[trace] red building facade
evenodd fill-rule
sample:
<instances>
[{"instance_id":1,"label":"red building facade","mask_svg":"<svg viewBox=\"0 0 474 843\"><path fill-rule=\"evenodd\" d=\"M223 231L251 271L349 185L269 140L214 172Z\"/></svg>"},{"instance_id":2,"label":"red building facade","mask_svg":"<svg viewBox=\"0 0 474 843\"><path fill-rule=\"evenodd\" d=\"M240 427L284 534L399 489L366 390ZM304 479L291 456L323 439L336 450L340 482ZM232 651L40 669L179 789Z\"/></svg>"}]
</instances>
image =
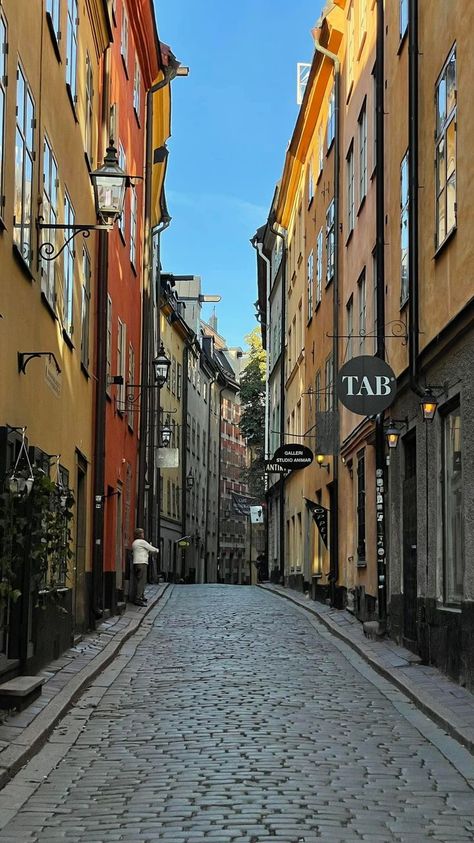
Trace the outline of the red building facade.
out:
<instances>
[{"instance_id":1,"label":"red building facade","mask_svg":"<svg viewBox=\"0 0 474 843\"><path fill-rule=\"evenodd\" d=\"M109 50L103 75L102 108L105 123L117 149L120 165L126 173L137 177L126 192L124 213L115 230L108 235L106 362L107 376L105 418L105 466L103 512L103 570L104 606L114 611L124 598L126 591L127 558L130 554L135 524L139 428L139 399L130 402L129 396L138 397L139 389L126 389L126 384L140 384L140 370L145 242L144 195L146 120L146 94L159 73L159 46L152 0L115 0L112 18L113 42ZM122 383L111 382L121 376Z\"/></svg>"}]
</instances>

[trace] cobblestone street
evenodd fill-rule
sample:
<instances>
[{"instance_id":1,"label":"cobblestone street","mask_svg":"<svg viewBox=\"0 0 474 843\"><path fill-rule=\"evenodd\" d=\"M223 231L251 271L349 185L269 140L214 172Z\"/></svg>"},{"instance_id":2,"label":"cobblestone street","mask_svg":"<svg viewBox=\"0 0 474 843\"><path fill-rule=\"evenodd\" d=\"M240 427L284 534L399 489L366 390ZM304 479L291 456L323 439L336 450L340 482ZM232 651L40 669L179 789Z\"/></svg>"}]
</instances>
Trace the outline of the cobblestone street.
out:
<instances>
[{"instance_id":1,"label":"cobblestone street","mask_svg":"<svg viewBox=\"0 0 474 843\"><path fill-rule=\"evenodd\" d=\"M171 843L259 843L267 840L282 843L311 843L315 841L440 841L473 841L474 829L474 793L460 771L466 752L425 717L404 696L302 610L260 589L234 586L176 586L166 604L150 612L149 621L78 702L41 751L9 786L14 811L17 791L19 809L0 832L0 841L70 841L89 843L164 841ZM63 759L44 777L40 766L67 742L72 743ZM21 806L22 789L42 781ZM444 740L449 741L455 764L443 754Z\"/></svg>"}]
</instances>

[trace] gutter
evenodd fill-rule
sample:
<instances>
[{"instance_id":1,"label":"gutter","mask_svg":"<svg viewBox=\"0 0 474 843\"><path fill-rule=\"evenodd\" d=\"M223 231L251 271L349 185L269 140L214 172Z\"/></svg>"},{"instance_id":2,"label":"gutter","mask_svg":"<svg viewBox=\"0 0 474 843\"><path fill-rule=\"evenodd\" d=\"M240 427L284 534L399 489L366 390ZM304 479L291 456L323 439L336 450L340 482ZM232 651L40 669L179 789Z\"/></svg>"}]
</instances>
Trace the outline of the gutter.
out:
<instances>
[{"instance_id":1,"label":"gutter","mask_svg":"<svg viewBox=\"0 0 474 843\"><path fill-rule=\"evenodd\" d=\"M424 390L419 386L419 369L418 365L419 349L419 258L418 235L419 224L418 205L418 140L419 134L418 127L419 109L418 72L419 56L418 33L418 0L409 0L408 41L409 56L408 83L409 151L408 155L409 173L409 259L408 263L409 273L409 358L410 384L413 391L420 396L424 394Z\"/></svg>"}]
</instances>

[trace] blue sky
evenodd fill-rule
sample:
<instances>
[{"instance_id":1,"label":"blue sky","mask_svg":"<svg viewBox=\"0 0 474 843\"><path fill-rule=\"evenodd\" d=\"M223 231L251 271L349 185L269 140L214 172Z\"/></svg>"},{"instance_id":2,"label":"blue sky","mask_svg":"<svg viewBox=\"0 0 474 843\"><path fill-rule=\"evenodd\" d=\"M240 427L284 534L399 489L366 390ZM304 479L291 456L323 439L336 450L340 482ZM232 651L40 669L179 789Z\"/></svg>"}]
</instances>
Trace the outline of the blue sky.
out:
<instances>
[{"instance_id":1,"label":"blue sky","mask_svg":"<svg viewBox=\"0 0 474 843\"><path fill-rule=\"evenodd\" d=\"M176 79L172 84L172 136L170 140L166 192L172 224L162 237L162 263L165 272L202 275L204 292L223 296L217 307L218 328L230 345L244 345L244 336L256 325L253 304L257 298L255 253L248 240L266 220L275 185L281 174L285 153L297 115L296 94L296 62L311 60L313 50L310 30L319 16L322 4L319 0L242 0L236 3L223 0L172 0L165 2L155 1L160 39L169 44L181 63L190 66L190 77ZM208 305L203 316L208 317L211 311Z\"/></svg>"}]
</instances>

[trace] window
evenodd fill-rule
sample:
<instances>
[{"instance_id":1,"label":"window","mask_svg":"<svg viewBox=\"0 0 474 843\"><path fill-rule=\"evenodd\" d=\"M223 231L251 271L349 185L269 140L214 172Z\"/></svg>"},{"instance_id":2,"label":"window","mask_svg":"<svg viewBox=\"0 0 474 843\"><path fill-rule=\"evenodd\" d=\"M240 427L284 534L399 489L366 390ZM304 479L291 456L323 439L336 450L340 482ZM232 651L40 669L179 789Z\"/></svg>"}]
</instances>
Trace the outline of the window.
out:
<instances>
[{"instance_id":1,"label":"window","mask_svg":"<svg viewBox=\"0 0 474 843\"><path fill-rule=\"evenodd\" d=\"M192 451L193 455L195 454L196 442L196 423L194 418L192 418L192 424L191 429L192 433L191 438Z\"/></svg>"},{"instance_id":2,"label":"window","mask_svg":"<svg viewBox=\"0 0 474 843\"><path fill-rule=\"evenodd\" d=\"M70 93L75 102L77 98L77 43L78 15L78 9L77 0L68 0L67 7L67 31L66 54L66 84L68 85Z\"/></svg>"},{"instance_id":3,"label":"window","mask_svg":"<svg viewBox=\"0 0 474 843\"><path fill-rule=\"evenodd\" d=\"M323 259L323 231L321 227L317 237L316 250L316 307L321 302L322 292Z\"/></svg>"},{"instance_id":4,"label":"window","mask_svg":"<svg viewBox=\"0 0 474 843\"><path fill-rule=\"evenodd\" d=\"M373 103L373 140L372 153L373 161L372 170L375 171L377 160L377 91L376 68L375 64L372 73L372 81Z\"/></svg>"},{"instance_id":5,"label":"window","mask_svg":"<svg viewBox=\"0 0 474 843\"><path fill-rule=\"evenodd\" d=\"M74 285L74 269L75 259L74 242L72 239L64 249L63 256L63 328L68 335L72 337L73 329L73 307ZM75 223L75 214L71 202L66 192L64 202L64 225L72 229ZM65 240L70 236L70 232L67 227L64 234Z\"/></svg>"},{"instance_id":6,"label":"window","mask_svg":"<svg viewBox=\"0 0 474 843\"><path fill-rule=\"evenodd\" d=\"M186 442L187 450L190 450L191 438L191 418L190 413L187 413L186 428Z\"/></svg>"},{"instance_id":7,"label":"window","mask_svg":"<svg viewBox=\"0 0 474 843\"><path fill-rule=\"evenodd\" d=\"M127 167L125 151L121 142L119 142L118 151L118 155L119 165L121 169L125 172L127 172ZM118 220L118 228L123 239L125 240L126 235L125 232L125 205L124 210Z\"/></svg>"},{"instance_id":8,"label":"window","mask_svg":"<svg viewBox=\"0 0 474 843\"><path fill-rule=\"evenodd\" d=\"M351 2L349 7L348 22L348 35L347 58L346 72L347 88L347 97L349 97L352 89L354 75L355 45L355 16L353 3Z\"/></svg>"},{"instance_id":9,"label":"window","mask_svg":"<svg viewBox=\"0 0 474 843\"><path fill-rule=\"evenodd\" d=\"M328 106L328 112L327 135L327 146L328 152L335 137L335 122L336 118L335 111L335 92L334 86L329 97Z\"/></svg>"},{"instance_id":10,"label":"window","mask_svg":"<svg viewBox=\"0 0 474 843\"><path fill-rule=\"evenodd\" d=\"M133 100L133 105L135 113L138 119L140 116L140 107L141 85L141 76L140 67L138 61L138 57L136 57L135 62L134 77Z\"/></svg>"},{"instance_id":11,"label":"window","mask_svg":"<svg viewBox=\"0 0 474 843\"><path fill-rule=\"evenodd\" d=\"M126 13L125 7L123 4L122 9L121 41L120 48L123 61L126 73L128 69L128 31L129 27L127 14Z\"/></svg>"},{"instance_id":12,"label":"window","mask_svg":"<svg viewBox=\"0 0 474 843\"><path fill-rule=\"evenodd\" d=\"M357 562L366 562L366 520L365 505L366 501L365 478L365 453L362 449L357 455Z\"/></svg>"},{"instance_id":13,"label":"window","mask_svg":"<svg viewBox=\"0 0 474 843\"><path fill-rule=\"evenodd\" d=\"M328 207L326 214L326 252L327 256L326 279L326 283L328 283L334 278L335 264L335 216L334 199L332 199Z\"/></svg>"},{"instance_id":14,"label":"window","mask_svg":"<svg viewBox=\"0 0 474 843\"><path fill-rule=\"evenodd\" d=\"M367 30L367 0L360 0L359 13L359 35L360 43L362 46L362 42Z\"/></svg>"},{"instance_id":15,"label":"window","mask_svg":"<svg viewBox=\"0 0 474 843\"><path fill-rule=\"evenodd\" d=\"M89 253L86 248L83 248L82 273L81 318L81 363L87 370L89 365L89 336L90 314L91 284L91 265Z\"/></svg>"},{"instance_id":16,"label":"window","mask_svg":"<svg viewBox=\"0 0 474 843\"><path fill-rule=\"evenodd\" d=\"M351 295L346 307L347 325L347 341L346 360L350 360L353 356L353 336L354 332L353 317L353 296Z\"/></svg>"},{"instance_id":17,"label":"window","mask_svg":"<svg viewBox=\"0 0 474 843\"><path fill-rule=\"evenodd\" d=\"M131 198L130 199L130 261L133 267L136 268L136 244L137 222L137 200L136 189L132 186L130 193Z\"/></svg>"},{"instance_id":18,"label":"window","mask_svg":"<svg viewBox=\"0 0 474 843\"><path fill-rule=\"evenodd\" d=\"M324 163L324 142L323 129L321 125L318 130L318 179L322 172Z\"/></svg>"},{"instance_id":19,"label":"window","mask_svg":"<svg viewBox=\"0 0 474 843\"><path fill-rule=\"evenodd\" d=\"M59 40L60 32L60 0L46 0L46 12L49 16L51 23L53 31L57 40Z\"/></svg>"},{"instance_id":20,"label":"window","mask_svg":"<svg viewBox=\"0 0 474 843\"><path fill-rule=\"evenodd\" d=\"M174 356L172 356L171 375L171 391L172 395L175 395L176 391L176 360Z\"/></svg>"},{"instance_id":21,"label":"window","mask_svg":"<svg viewBox=\"0 0 474 843\"><path fill-rule=\"evenodd\" d=\"M177 389L176 396L179 400L180 399L182 395L182 367L180 363L177 363Z\"/></svg>"},{"instance_id":22,"label":"window","mask_svg":"<svg viewBox=\"0 0 474 843\"><path fill-rule=\"evenodd\" d=\"M359 116L358 124L359 132L359 203L361 203L367 193L367 121L366 104L365 101Z\"/></svg>"},{"instance_id":23,"label":"window","mask_svg":"<svg viewBox=\"0 0 474 843\"><path fill-rule=\"evenodd\" d=\"M49 225L57 225L58 209L58 171L57 164L48 140L45 137L43 151L43 184L42 213L44 224ZM55 261L43 260L41 264L41 289L50 306L54 309L56 302L55 275ZM48 240L56 247L56 232L46 230Z\"/></svg>"},{"instance_id":24,"label":"window","mask_svg":"<svg viewBox=\"0 0 474 843\"><path fill-rule=\"evenodd\" d=\"M308 205L310 205L314 197L314 179L312 161L311 159L308 165Z\"/></svg>"},{"instance_id":25,"label":"window","mask_svg":"<svg viewBox=\"0 0 474 843\"><path fill-rule=\"evenodd\" d=\"M364 269L358 281L358 292L359 314L359 352L362 356L365 352L365 343L367 323L366 284L366 274Z\"/></svg>"},{"instance_id":26,"label":"window","mask_svg":"<svg viewBox=\"0 0 474 843\"><path fill-rule=\"evenodd\" d=\"M31 240L32 210L32 189L33 173L35 106L27 80L20 66L18 66L17 77L16 122L15 157L15 190L14 213L14 241L26 265L31 266L32 257Z\"/></svg>"},{"instance_id":27,"label":"window","mask_svg":"<svg viewBox=\"0 0 474 843\"><path fill-rule=\"evenodd\" d=\"M445 602L449 604L455 604L460 602L464 595L464 519L463 514L461 421L460 406L458 405L443 417L443 472L444 478L443 491L444 563L444 592Z\"/></svg>"},{"instance_id":28,"label":"window","mask_svg":"<svg viewBox=\"0 0 474 843\"><path fill-rule=\"evenodd\" d=\"M107 383L107 391L109 391L109 386L112 370L112 300L109 294L107 297L107 327L106 350L106 361Z\"/></svg>"},{"instance_id":29,"label":"window","mask_svg":"<svg viewBox=\"0 0 474 843\"><path fill-rule=\"evenodd\" d=\"M331 353L327 359L325 365L325 375L326 411L334 411L334 372L333 357Z\"/></svg>"},{"instance_id":30,"label":"window","mask_svg":"<svg viewBox=\"0 0 474 843\"><path fill-rule=\"evenodd\" d=\"M401 162L400 171L400 305L403 306L408 299L409 295L409 193L408 153L408 151Z\"/></svg>"},{"instance_id":31,"label":"window","mask_svg":"<svg viewBox=\"0 0 474 843\"><path fill-rule=\"evenodd\" d=\"M408 27L408 0L399 0L399 23L400 39L402 39L406 32Z\"/></svg>"},{"instance_id":32,"label":"window","mask_svg":"<svg viewBox=\"0 0 474 843\"><path fill-rule=\"evenodd\" d=\"M353 231L354 227L355 208L354 207L354 155L353 144L352 142L346 159L347 163L347 237Z\"/></svg>"},{"instance_id":33,"label":"window","mask_svg":"<svg viewBox=\"0 0 474 843\"><path fill-rule=\"evenodd\" d=\"M85 151L89 162L92 168L93 158L93 118L94 114L93 107L93 99L94 95L93 86L93 73L92 66L89 54L87 52L86 59L85 88Z\"/></svg>"},{"instance_id":34,"label":"window","mask_svg":"<svg viewBox=\"0 0 474 843\"><path fill-rule=\"evenodd\" d=\"M123 412L125 408L125 392L126 370L126 326L119 317L117 324L118 325L117 338L117 370L116 374L121 376L123 383L118 386L117 395L119 412Z\"/></svg>"},{"instance_id":35,"label":"window","mask_svg":"<svg viewBox=\"0 0 474 843\"><path fill-rule=\"evenodd\" d=\"M203 430L203 448L202 457L203 465L206 465L207 453L207 436L206 431Z\"/></svg>"},{"instance_id":36,"label":"window","mask_svg":"<svg viewBox=\"0 0 474 843\"><path fill-rule=\"evenodd\" d=\"M307 319L308 321L312 318L313 308L313 252L311 251L307 261Z\"/></svg>"},{"instance_id":37,"label":"window","mask_svg":"<svg viewBox=\"0 0 474 843\"><path fill-rule=\"evenodd\" d=\"M322 408L322 401L321 378L321 370L317 370L315 378L315 409L316 413L321 412Z\"/></svg>"},{"instance_id":38,"label":"window","mask_svg":"<svg viewBox=\"0 0 474 843\"><path fill-rule=\"evenodd\" d=\"M132 384L136 382L135 379L135 352L134 347L131 342L129 345L128 374L128 384ZM134 417L133 406L130 406L128 414L128 423L129 427L133 430L134 426Z\"/></svg>"},{"instance_id":39,"label":"window","mask_svg":"<svg viewBox=\"0 0 474 843\"><path fill-rule=\"evenodd\" d=\"M304 222L302 214L302 206L300 205L298 212L298 258L302 257L304 250Z\"/></svg>"},{"instance_id":40,"label":"window","mask_svg":"<svg viewBox=\"0 0 474 843\"><path fill-rule=\"evenodd\" d=\"M436 153L435 157L436 165L436 247L440 246L456 226L456 104L457 98L456 75L456 51L454 47L438 80L436 88Z\"/></svg>"},{"instance_id":41,"label":"window","mask_svg":"<svg viewBox=\"0 0 474 843\"><path fill-rule=\"evenodd\" d=\"M5 120L6 98L7 70L7 57L8 51L7 26L5 18L0 13L0 215L3 214L4 202L4 169L5 147Z\"/></svg>"}]
</instances>

